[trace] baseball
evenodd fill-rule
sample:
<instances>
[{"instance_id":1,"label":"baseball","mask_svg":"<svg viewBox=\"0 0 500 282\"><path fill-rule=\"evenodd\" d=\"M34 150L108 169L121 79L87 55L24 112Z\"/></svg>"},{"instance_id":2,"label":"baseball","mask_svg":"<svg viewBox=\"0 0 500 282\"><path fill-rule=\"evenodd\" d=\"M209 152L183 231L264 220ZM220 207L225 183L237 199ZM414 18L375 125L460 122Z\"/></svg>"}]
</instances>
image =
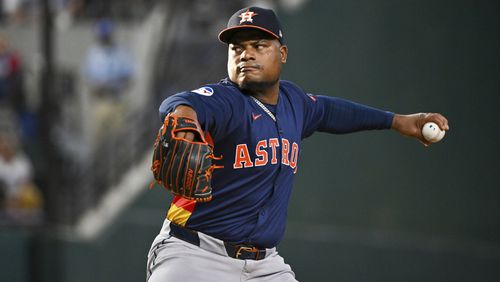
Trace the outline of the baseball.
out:
<instances>
[{"instance_id":1,"label":"baseball","mask_svg":"<svg viewBox=\"0 0 500 282\"><path fill-rule=\"evenodd\" d=\"M445 131L440 129L438 125L436 123L432 122L428 122L423 126L422 130L422 134L427 141L434 143L438 142L444 137L445 133Z\"/></svg>"}]
</instances>

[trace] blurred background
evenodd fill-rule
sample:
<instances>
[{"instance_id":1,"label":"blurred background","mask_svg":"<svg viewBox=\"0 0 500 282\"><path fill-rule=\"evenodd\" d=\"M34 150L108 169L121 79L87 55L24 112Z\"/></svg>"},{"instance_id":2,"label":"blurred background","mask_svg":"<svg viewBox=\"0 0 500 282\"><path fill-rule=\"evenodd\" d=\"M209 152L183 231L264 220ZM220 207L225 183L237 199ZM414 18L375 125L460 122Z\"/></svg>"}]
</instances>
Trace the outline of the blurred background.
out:
<instances>
[{"instance_id":1,"label":"blurred background","mask_svg":"<svg viewBox=\"0 0 500 282\"><path fill-rule=\"evenodd\" d=\"M153 178L149 170L152 147L160 123L157 110L162 100L179 91L193 89L226 77L226 48L216 37L232 13L248 4L275 8L283 22L290 56L282 76L312 93L341 97L399 113L440 112L448 117L451 129L443 141L426 149L417 142L388 131L366 132L347 135L317 134L304 141L290 209L286 236L278 249L302 281L500 281L500 108L500 1L440 0L436 1L392 0L277 0L273 1L169 0L3 0L0 4L0 281L145 281L146 252L161 226L171 198L162 188L147 189Z\"/></svg>"}]
</instances>

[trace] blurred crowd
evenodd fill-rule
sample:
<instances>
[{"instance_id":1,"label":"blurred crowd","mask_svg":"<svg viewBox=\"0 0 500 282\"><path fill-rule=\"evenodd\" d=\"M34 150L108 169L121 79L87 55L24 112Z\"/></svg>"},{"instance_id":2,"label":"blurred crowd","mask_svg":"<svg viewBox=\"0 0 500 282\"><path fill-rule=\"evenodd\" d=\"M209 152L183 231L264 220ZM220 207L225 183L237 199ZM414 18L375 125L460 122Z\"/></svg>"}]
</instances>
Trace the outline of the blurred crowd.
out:
<instances>
[{"instance_id":1,"label":"blurred crowd","mask_svg":"<svg viewBox=\"0 0 500 282\"><path fill-rule=\"evenodd\" d=\"M91 169L97 165L91 160L99 160L98 167L102 167L102 162L108 162L107 167L113 167L113 157L117 154L116 150L119 135L125 124L127 101L125 95L133 81L135 63L128 48L116 40L116 31L119 21L112 20L108 17L97 17L110 11L113 6L107 1L62 0L50 2L57 7L59 16L63 13L72 17L87 13L93 16L87 19L93 23L90 31L93 35L95 41L87 47L87 53L82 60L79 69L71 70L67 76L59 69L54 79L55 91L66 92L62 95L68 97L71 88L83 92L75 96L84 96L89 103L84 116L89 120L90 130L79 134L89 134L92 142L87 151L84 143L80 150L92 161L85 165ZM51 168L47 166L46 160L41 160L40 135L40 106L29 106L30 95L25 88L25 75L33 71L27 68L21 54L11 43L6 34L0 34L0 226L35 225L43 223L44 217L44 194L47 181L43 179ZM34 6L37 1L23 0L1 1L2 22L8 25L33 24ZM59 148L62 152L78 136L73 132L65 132L72 137L65 139L60 130L55 130L58 139L65 141ZM71 101L72 105L63 105L63 98L59 107L73 108L75 104L81 104L81 99L76 98ZM67 167L68 171L54 172L72 177L72 170ZM53 120L54 128L60 127L61 120ZM56 118L69 118L66 116L56 115ZM77 84L81 82L81 86L69 85L65 84ZM81 166L73 170L84 170ZM78 113L68 113L74 116ZM101 154L108 151L108 155Z\"/></svg>"},{"instance_id":2,"label":"blurred crowd","mask_svg":"<svg viewBox=\"0 0 500 282\"><path fill-rule=\"evenodd\" d=\"M131 20L135 18L143 16L154 4L158 0L143 0L139 1L133 0L109 0L105 1L97 0L45 0L48 2L57 24L61 27L69 25L76 19L95 19L107 16L124 20ZM40 12L43 0L4 0L0 2L0 18L2 23L9 24L15 24L20 25L29 23L36 19Z\"/></svg>"},{"instance_id":3,"label":"blurred crowd","mask_svg":"<svg viewBox=\"0 0 500 282\"><path fill-rule=\"evenodd\" d=\"M117 157L120 153L119 149L122 142L122 138L125 134L128 110L127 92L133 82L135 63L127 47L116 40L115 23L106 18L97 21L93 28L94 36L94 43L89 48L83 62L81 71L86 93L90 104L91 116L90 128L87 133L92 139L91 149L92 159L107 168L106 174L101 176L109 183L116 181L118 177Z\"/></svg>"},{"instance_id":4,"label":"blurred crowd","mask_svg":"<svg viewBox=\"0 0 500 282\"><path fill-rule=\"evenodd\" d=\"M108 19L100 19L94 27L95 42L89 49L83 64L82 72L85 83L87 85L94 114L92 115L96 120L96 128L93 136L100 140L110 130L115 130L121 127L124 123L125 109L125 99L124 94L130 85L134 70L134 64L129 51L115 40L114 27L113 22Z\"/></svg>"},{"instance_id":5,"label":"blurred crowd","mask_svg":"<svg viewBox=\"0 0 500 282\"><path fill-rule=\"evenodd\" d=\"M108 0L104 1L100 0L47 0L50 5L55 16L56 24L60 27L64 27L81 18L88 19L97 19L106 16L127 21L142 17L148 11L160 0ZM38 14L40 10L40 6L43 0L4 0L0 2L0 20L5 23L12 24L22 24L33 20ZM247 6L259 6L271 8L280 8L289 12L299 9L307 0L246 0L239 4ZM206 1L192 1L196 6L203 2L207 5L217 6L217 0Z\"/></svg>"},{"instance_id":6,"label":"blurred crowd","mask_svg":"<svg viewBox=\"0 0 500 282\"><path fill-rule=\"evenodd\" d=\"M24 147L28 140L36 134L34 128L32 116L26 107L23 83L23 70L21 56L11 48L8 40L5 35L0 35L0 208L0 223L29 224L35 224L40 222L42 213L43 201L40 191L35 183L33 167L31 160L24 152Z\"/></svg>"},{"instance_id":7,"label":"blurred crowd","mask_svg":"<svg viewBox=\"0 0 500 282\"><path fill-rule=\"evenodd\" d=\"M16 140L16 136L3 133L0 133L0 205L1 209L0 220L1 224L16 225L30 225L39 224L42 219L43 198L39 189L34 181L33 166L30 160L19 146Z\"/></svg>"}]
</instances>

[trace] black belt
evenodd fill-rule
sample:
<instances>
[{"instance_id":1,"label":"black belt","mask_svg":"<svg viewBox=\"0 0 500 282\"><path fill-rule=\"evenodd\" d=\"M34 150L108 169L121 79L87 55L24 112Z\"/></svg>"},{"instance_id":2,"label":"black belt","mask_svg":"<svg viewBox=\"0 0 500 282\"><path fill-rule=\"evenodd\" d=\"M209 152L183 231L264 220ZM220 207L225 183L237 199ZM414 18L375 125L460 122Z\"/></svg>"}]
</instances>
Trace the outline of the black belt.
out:
<instances>
[{"instance_id":1,"label":"black belt","mask_svg":"<svg viewBox=\"0 0 500 282\"><path fill-rule=\"evenodd\" d=\"M229 256L233 258L245 260L245 259L258 260L264 259L266 254L266 249L260 249L254 246L247 244L235 244L224 242L224 246ZM170 235L187 242L200 247L200 239L197 231L191 230L172 223L170 223Z\"/></svg>"}]
</instances>

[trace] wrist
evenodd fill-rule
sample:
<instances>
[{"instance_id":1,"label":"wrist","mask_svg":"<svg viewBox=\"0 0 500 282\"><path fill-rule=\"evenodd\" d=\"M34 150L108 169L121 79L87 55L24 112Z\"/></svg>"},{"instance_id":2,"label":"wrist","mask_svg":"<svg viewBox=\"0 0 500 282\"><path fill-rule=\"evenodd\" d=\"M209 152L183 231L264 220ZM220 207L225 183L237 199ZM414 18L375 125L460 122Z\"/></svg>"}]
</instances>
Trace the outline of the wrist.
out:
<instances>
[{"instance_id":1,"label":"wrist","mask_svg":"<svg viewBox=\"0 0 500 282\"><path fill-rule=\"evenodd\" d=\"M404 120L404 116L400 114L394 114L392 122L391 129L398 131L401 127L402 121L403 118Z\"/></svg>"}]
</instances>

